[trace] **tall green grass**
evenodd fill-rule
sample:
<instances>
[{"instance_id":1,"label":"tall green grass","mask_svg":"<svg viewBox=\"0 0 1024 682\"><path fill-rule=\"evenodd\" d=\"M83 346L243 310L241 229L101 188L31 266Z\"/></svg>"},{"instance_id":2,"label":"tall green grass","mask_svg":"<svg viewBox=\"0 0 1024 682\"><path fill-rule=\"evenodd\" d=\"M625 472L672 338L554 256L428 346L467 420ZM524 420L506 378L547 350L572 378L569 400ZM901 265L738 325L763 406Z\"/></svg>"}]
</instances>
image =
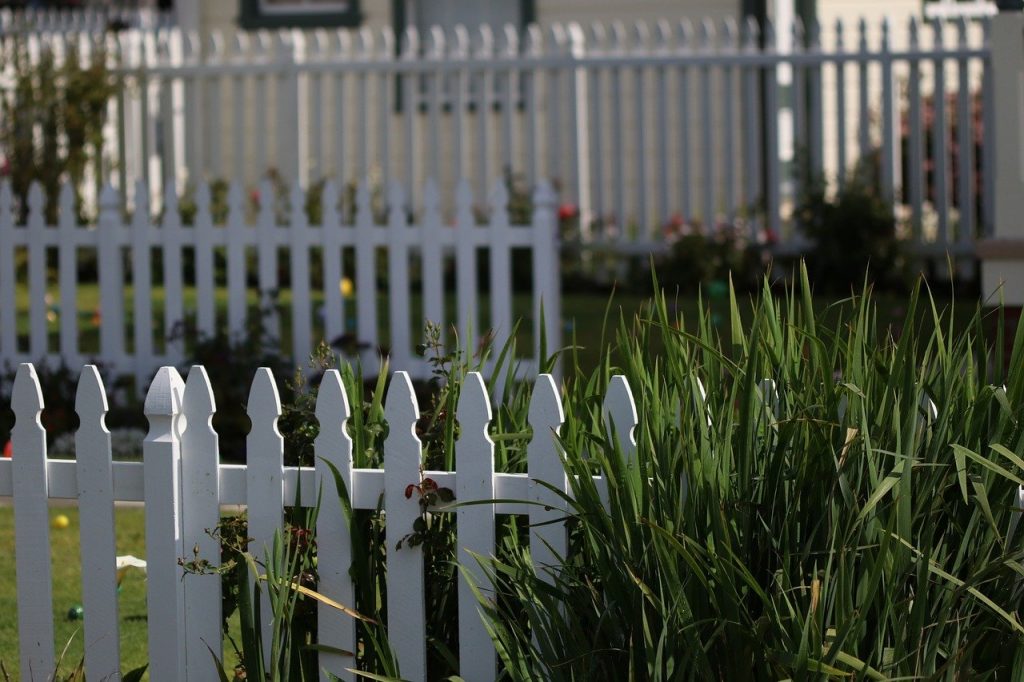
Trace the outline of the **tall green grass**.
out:
<instances>
[{"instance_id":1,"label":"tall green grass","mask_svg":"<svg viewBox=\"0 0 1024 682\"><path fill-rule=\"evenodd\" d=\"M568 372L563 391L567 418L560 435L571 482L570 554L553 586L534 573L528 548L518 535L508 535L496 558L482 560L499 589L498 599L481 601L508 680L1022 679L1024 673L1024 631L1019 614L1024 583L1024 528L1015 535L1018 485L1024 484L1024 334L1018 334L1011 357L1003 357L1001 319L994 339L985 337L987 321L979 310L964 331L954 332L951 311L939 311L920 286L910 296L903 325L881 328L869 291L816 312L805 274L801 285L776 298L767 289L747 314L732 296L729 333L720 337L706 312L690 319L675 319L663 297L634 320L619 319L601 368L587 377ZM626 374L640 414L635 457L627 459L603 424L600 401L613 373ZM607 478L609 505L603 507L591 474Z\"/></svg>"}]
</instances>

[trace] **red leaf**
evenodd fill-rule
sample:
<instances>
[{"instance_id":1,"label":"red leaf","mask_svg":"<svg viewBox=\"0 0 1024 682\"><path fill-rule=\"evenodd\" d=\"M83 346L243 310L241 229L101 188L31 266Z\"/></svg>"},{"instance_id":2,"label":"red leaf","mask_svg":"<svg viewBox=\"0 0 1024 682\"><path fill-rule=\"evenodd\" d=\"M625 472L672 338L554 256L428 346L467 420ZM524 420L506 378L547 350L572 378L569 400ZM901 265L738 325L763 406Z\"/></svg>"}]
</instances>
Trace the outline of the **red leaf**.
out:
<instances>
[{"instance_id":1,"label":"red leaf","mask_svg":"<svg viewBox=\"0 0 1024 682\"><path fill-rule=\"evenodd\" d=\"M405 498L410 499L412 495L414 490L418 487L414 484L409 484L405 490Z\"/></svg>"}]
</instances>

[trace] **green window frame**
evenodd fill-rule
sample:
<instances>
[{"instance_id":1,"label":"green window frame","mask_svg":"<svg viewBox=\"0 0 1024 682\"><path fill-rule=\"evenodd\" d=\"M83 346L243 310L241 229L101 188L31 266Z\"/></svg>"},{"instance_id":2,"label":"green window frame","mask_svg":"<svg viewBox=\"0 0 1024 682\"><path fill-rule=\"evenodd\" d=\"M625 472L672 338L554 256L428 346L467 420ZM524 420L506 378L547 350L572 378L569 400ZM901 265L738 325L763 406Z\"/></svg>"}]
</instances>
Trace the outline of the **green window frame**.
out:
<instances>
[{"instance_id":1,"label":"green window frame","mask_svg":"<svg viewBox=\"0 0 1024 682\"><path fill-rule=\"evenodd\" d=\"M363 17L360 7L360 0L346 0L344 10L333 7L320 10L314 8L304 11L291 11L287 10L268 12L260 0L240 0L238 23L239 27L246 29L303 28L303 29L324 28L355 27L361 25Z\"/></svg>"}]
</instances>

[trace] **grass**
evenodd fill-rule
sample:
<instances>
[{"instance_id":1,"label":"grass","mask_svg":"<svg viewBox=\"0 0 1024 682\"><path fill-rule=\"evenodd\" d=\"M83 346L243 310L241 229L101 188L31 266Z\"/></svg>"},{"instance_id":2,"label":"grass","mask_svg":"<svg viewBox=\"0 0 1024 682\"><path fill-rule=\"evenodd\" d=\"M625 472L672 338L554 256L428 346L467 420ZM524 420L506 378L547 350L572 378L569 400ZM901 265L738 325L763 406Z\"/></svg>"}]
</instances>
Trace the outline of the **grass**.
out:
<instances>
[{"instance_id":1,"label":"grass","mask_svg":"<svg viewBox=\"0 0 1024 682\"><path fill-rule=\"evenodd\" d=\"M78 512L75 506L62 507L50 509L51 521L59 515L65 515L71 523L64 529L51 528L50 534L53 584L53 613L57 656L67 644L62 670L69 673L83 657L84 633L81 620L68 620L68 610L82 602ZM0 581L0 624L0 659L12 679L19 679L19 666L17 620L17 596L15 574L14 512L10 506L2 506L0 510L0 575L4 576ZM146 585L143 573L129 570L122 583L119 598L122 668L125 672L147 663ZM144 527L144 510L140 508L117 508L116 513L116 546L118 555L130 554L141 558L145 556Z\"/></svg>"}]
</instances>

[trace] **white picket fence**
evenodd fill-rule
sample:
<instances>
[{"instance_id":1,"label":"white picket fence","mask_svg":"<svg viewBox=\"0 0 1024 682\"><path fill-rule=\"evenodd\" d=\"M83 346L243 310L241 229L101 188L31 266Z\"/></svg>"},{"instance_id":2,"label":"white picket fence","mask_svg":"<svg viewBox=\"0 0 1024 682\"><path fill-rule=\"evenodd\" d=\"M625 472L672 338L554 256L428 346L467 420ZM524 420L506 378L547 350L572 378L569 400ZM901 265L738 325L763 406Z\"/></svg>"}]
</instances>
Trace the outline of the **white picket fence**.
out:
<instances>
[{"instance_id":1,"label":"white picket fence","mask_svg":"<svg viewBox=\"0 0 1024 682\"><path fill-rule=\"evenodd\" d=\"M220 552L217 542L203 531L219 523L219 505L246 505L251 548L259 555L283 526L283 509L301 487L301 505L313 507L322 488L324 494L317 524L319 592L347 606L354 605L354 588L348 572L354 553L341 505L336 502L330 463L341 473L354 509L377 510L381 498L386 512L387 579L389 636L405 679L426 680L426 644L422 547L391 551L420 515L418 499L405 496L406 487L428 477L455 492L456 500L525 500L456 508L458 561L485 596L493 590L473 555L491 556L495 549L495 514L518 514L530 517L530 549L537 571L549 577L567 551L567 537L564 502L547 485L567 493L569 489L555 435L566 418L555 382L549 374L536 377L528 413L533 436L528 446L526 475L494 471L494 444L487 432L493 414L482 375L472 372L462 386L457 413L462 435L455 445L456 471L421 471L422 446L413 429L420 414L408 373L394 373L384 405L390 432L383 445L383 469L353 469L352 442L345 428L350 402L338 371L327 371L320 386L315 412L321 429L315 443L316 469L283 466L283 440L276 425L282 409L270 370L258 370L246 405L253 427L247 441L247 465L219 464L217 435L210 425L216 406L204 367L192 367L185 383L173 368L161 368L149 389L144 408L151 427L143 445L144 462L112 462L109 432L105 429L106 395L97 368L88 365L81 374L75 406L82 424L76 436L76 460L47 460L46 435L39 419L44 400L33 365L20 365L11 396L15 418L12 460L0 459L0 497L14 497L20 661L22 680L52 673L54 664L48 499L79 500L86 673L89 679L106 679L120 670L113 511L115 501L145 501L149 674L153 682L216 679L207 647L222 651L220 577L183 575L177 559L191 557L194 546L215 564ZM465 577L457 585L460 676L471 681L494 680L498 661ZM616 375L609 386L604 405L607 425L629 457L636 451L632 435L638 416L628 382ZM321 603L318 612L319 643L349 651L357 651L355 622L348 616ZM321 652L320 669L352 681L353 659Z\"/></svg>"},{"instance_id":2,"label":"white picket fence","mask_svg":"<svg viewBox=\"0 0 1024 682\"><path fill-rule=\"evenodd\" d=\"M132 31L70 43L73 35L57 32L29 34L36 54L49 44L58 53L77 48L87 62L101 46L126 87L110 104L110 122L97 181L110 181L129 192L140 177L153 189L163 180L234 178L252 185L272 166L304 185L328 176L340 183L372 174L401 181L411 196L428 176L450 189L460 177L472 178L479 195L507 170L522 174L528 186L543 176L558 181L563 200L579 208L585 246L640 253L664 247L661 228L674 222L738 222L756 238L768 227L782 250L800 248L791 214L800 184L796 159L803 152L812 171L824 173L833 187L841 185L856 161L877 151L882 188L909 226L913 244L922 251L970 254L975 239L991 229L993 121L988 17L975 21L869 25L812 26L678 20L648 24L553 25L544 30L435 28L421 36L414 27L397 37L392 29L195 35L176 30Z\"/></svg>"},{"instance_id":3,"label":"white picket fence","mask_svg":"<svg viewBox=\"0 0 1024 682\"><path fill-rule=\"evenodd\" d=\"M28 30L43 32L77 33L82 32L102 32L112 27L143 29L170 28L175 24L173 13L145 7L110 7L94 6L74 8L27 8L14 11L8 8L0 8L0 35L11 32Z\"/></svg>"},{"instance_id":4,"label":"white picket fence","mask_svg":"<svg viewBox=\"0 0 1024 682\"><path fill-rule=\"evenodd\" d=\"M387 225L376 225L370 188L363 182L355 196L354 224L344 225L336 184L328 181L321 193L322 224L310 224L305 208L306 194L297 184L290 190L287 216L276 215L274 187L264 181L254 225L247 222L246 196L237 182L228 190L226 223L214 224L209 187L199 186L193 226L182 225L174 183L166 186L162 216L154 218L146 202L147 188L139 186L134 214L125 219L119 194L109 187L102 193L96 226L78 225L70 186L62 187L58 225L46 225L43 194L37 185L29 192L26 224L17 226L9 184L0 183L0 362L64 362L72 367L96 360L118 373L134 375L140 391L159 366L182 364L187 343L225 329L236 339L245 333L253 297L263 306L280 304L279 252L287 251L290 273L290 353L296 365L304 365L316 342L350 334L366 346L363 366L374 372L382 325L389 337L390 366L423 378L431 372L427 361L416 353L414 342L426 322L438 323L448 341L456 329L460 347L474 351L489 330L500 347L518 320L535 347L518 351L521 373L537 372L542 329L550 349L558 348L560 308L556 198L549 184L541 182L533 195L532 225L511 225L508 209L509 195L504 182L495 183L488 201L486 224L480 227L471 189L465 181L457 187L455 216L451 222L443 220L436 184L427 181L417 224L409 224L410 204L400 184L393 183L387 195ZM98 263L99 310L79 310L80 281L76 258L80 250L94 252ZM529 307L514 315L513 251L530 251L532 290L518 295L529 298ZM311 271L315 259L322 259L322 305L314 311ZM489 294L478 292L478 260L483 256L489 264ZM173 341L165 337L187 317L195 317L194 331ZM98 329L99 349L82 351L80 334ZM164 335L157 334L154 293L162 293ZM274 335L281 330L280 308L265 321ZM226 283L216 282L216 257L226 260ZM218 292L226 296L226 322L218 319ZM185 256L194 264L194 282L185 281ZM416 257L421 269L420 283L414 282L409 270ZM343 278L354 284L354 295L346 297L340 287ZM256 272L249 272L246 255L256 251ZM445 285L446 269L454 271L454 292ZM344 269L346 252L355 264L355 273ZM380 250L387 251L386 269L377 261ZM154 264L154 250L160 250L160 270ZM378 315L379 303L386 303L387 314ZM27 264L18 271L18 253ZM386 298L377 281L386 281ZM452 302L456 316L448 319Z\"/></svg>"}]
</instances>

